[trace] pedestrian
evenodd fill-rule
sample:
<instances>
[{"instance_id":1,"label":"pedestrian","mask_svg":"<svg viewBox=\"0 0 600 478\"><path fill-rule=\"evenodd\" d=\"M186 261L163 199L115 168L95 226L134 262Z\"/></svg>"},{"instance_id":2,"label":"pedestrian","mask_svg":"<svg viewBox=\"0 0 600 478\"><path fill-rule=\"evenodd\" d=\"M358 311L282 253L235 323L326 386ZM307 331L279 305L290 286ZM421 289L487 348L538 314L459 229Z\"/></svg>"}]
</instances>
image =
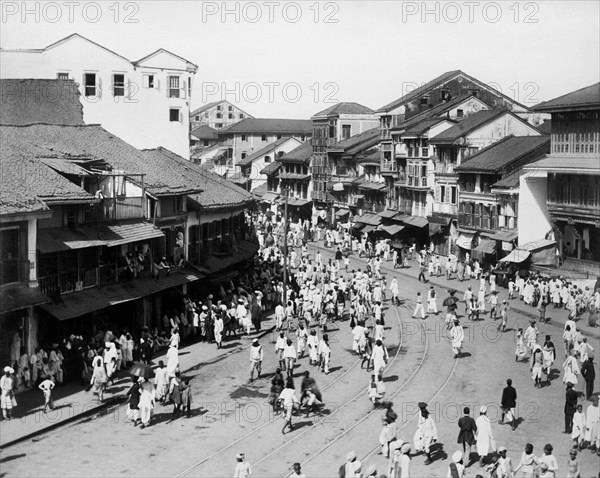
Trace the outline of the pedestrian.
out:
<instances>
[{"instance_id":1,"label":"pedestrian","mask_svg":"<svg viewBox=\"0 0 600 478\"><path fill-rule=\"evenodd\" d=\"M47 378L41 382L38 387L43 393L45 403L44 406L44 413L47 413L48 409L52 410L54 409L54 405L51 394L53 389L55 385L53 381Z\"/></svg>"},{"instance_id":2,"label":"pedestrian","mask_svg":"<svg viewBox=\"0 0 600 478\"><path fill-rule=\"evenodd\" d=\"M458 319L454 319L454 325L450 332L451 338L451 342L454 355L454 359L462 357L462 346L464 339L464 331Z\"/></svg>"},{"instance_id":3,"label":"pedestrian","mask_svg":"<svg viewBox=\"0 0 600 478\"><path fill-rule=\"evenodd\" d=\"M216 345L218 349L222 348L222 343L224 327L224 322L221 313L216 313L216 315L213 326L214 330L214 336Z\"/></svg>"},{"instance_id":4,"label":"pedestrian","mask_svg":"<svg viewBox=\"0 0 600 478\"><path fill-rule=\"evenodd\" d=\"M482 468L490 451L495 451L495 443L492 431L491 422L487 415L487 406L483 405L480 409L480 416L476 419L477 433L477 453L479 457L479 463Z\"/></svg>"},{"instance_id":5,"label":"pedestrian","mask_svg":"<svg viewBox=\"0 0 600 478\"><path fill-rule=\"evenodd\" d=\"M141 420L140 409L139 405L141 392L140 390L139 377L132 377L133 383L126 395L129 396L128 405L126 413L127 417L132 421L134 426L137 426Z\"/></svg>"},{"instance_id":6,"label":"pedestrian","mask_svg":"<svg viewBox=\"0 0 600 478\"><path fill-rule=\"evenodd\" d=\"M593 361L593 356L588 356L588 358L581 366L581 374L585 381L586 385L586 399L590 400L594 393L595 371Z\"/></svg>"},{"instance_id":7,"label":"pedestrian","mask_svg":"<svg viewBox=\"0 0 600 478\"><path fill-rule=\"evenodd\" d=\"M477 426L474 419L470 415L470 407L465 407L463 411L465 415L459 419L458 424L460 430L459 433L457 443L463 445L463 451L465 459L465 467L469 467L471 456L471 448L476 442L475 438L477 431Z\"/></svg>"},{"instance_id":8,"label":"pedestrian","mask_svg":"<svg viewBox=\"0 0 600 478\"><path fill-rule=\"evenodd\" d=\"M309 353L309 365L317 365L319 360L318 353L318 349L319 341L316 334L316 330L312 329L308 337L307 341L307 345Z\"/></svg>"},{"instance_id":9,"label":"pedestrian","mask_svg":"<svg viewBox=\"0 0 600 478\"><path fill-rule=\"evenodd\" d=\"M498 330L502 330L502 332L505 332L508 320L508 314L509 306L506 300L503 300L500 308L501 322L501 323Z\"/></svg>"},{"instance_id":10,"label":"pedestrian","mask_svg":"<svg viewBox=\"0 0 600 478\"><path fill-rule=\"evenodd\" d=\"M550 383L551 368L556 358L556 353L555 348L550 335L545 335L545 342L542 348L543 364L543 371L546 375L547 383Z\"/></svg>"},{"instance_id":11,"label":"pedestrian","mask_svg":"<svg viewBox=\"0 0 600 478\"><path fill-rule=\"evenodd\" d=\"M391 446L392 449L390 454L389 471L388 478L410 478L410 464L411 460L409 454L411 448L409 442L402 443L402 440L395 440L396 446Z\"/></svg>"},{"instance_id":12,"label":"pedestrian","mask_svg":"<svg viewBox=\"0 0 600 478\"><path fill-rule=\"evenodd\" d=\"M179 370L179 363L178 348L173 345L170 345L167 351L166 358L167 356L167 373L169 377L173 378Z\"/></svg>"},{"instance_id":13,"label":"pedestrian","mask_svg":"<svg viewBox=\"0 0 600 478\"><path fill-rule=\"evenodd\" d=\"M320 361L321 371L328 375L329 372L329 368L331 352L329 345L329 339L328 334L324 334L321 339L319 343L318 350L319 359Z\"/></svg>"},{"instance_id":14,"label":"pedestrian","mask_svg":"<svg viewBox=\"0 0 600 478\"><path fill-rule=\"evenodd\" d=\"M573 417L577 408L577 403L578 399L577 394L573 388L573 383L567 382L566 386L565 399L564 411L565 425L565 429L563 433L571 434L573 430Z\"/></svg>"},{"instance_id":15,"label":"pedestrian","mask_svg":"<svg viewBox=\"0 0 600 478\"><path fill-rule=\"evenodd\" d=\"M465 471L465 466L463 463L463 454L459 451L455 451L452 456L452 461L449 465L448 470L448 475L447 473L448 478L463 478Z\"/></svg>"},{"instance_id":16,"label":"pedestrian","mask_svg":"<svg viewBox=\"0 0 600 478\"><path fill-rule=\"evenodd\" d=\"M421 292L417 292L415 309L412 317L415 318L420 311L421 318L425 320L425 311L423 305L423 300L421 294Z\"/></svg>"},{"instance_id":17,"label":"pedestrian","mask_svg":"<svg viewBox=\"0 0 600 478\"><path fill-rule=\"evenodd\" d=\"M557 472L559 468L558 463L555 457L552 453L553 452L553 448L551 444L546 444L544 447L544 454L539 458L540 466L542 473L540 478L555 478Z\"/></svg>"},{"instance_id":18,"label":"pedestrian","mask_svg":"<svg viewBox=\"0 0 600 478\"><path fill-rule=\"evenodd\" d=\"M280 393L279 400L282 404L283 409L285 413L285 423L282 429L282 434L286 433L285 432L286 428L289 428L291 432L294 428L292 421L292 415L294 410L300 403L298 399L295 394L295 388L292 377L288 377L284 390Z\"/></svg>"},{"instance_id":19,"label":"pedestrian","mask_svg":"<svg viewBox=\"0 0 600 478\"><path fill-rule=\"evenodd\" d=\"M511 458L507 456L507 448L501 445L498 449L498 453L500 456L498 460L497 473L497 478L513 478L514 474L513 466Z\"/></svg>"},{"instance_id":20,"label":"pedestrian","mask_svg":"<svg viewBox=\"0 0 600 478\"><path fill-rule=\"evenodd\" d=\"M498 300L498 296L496 291L492 291L489 300L491 307L490 313L490 317L494 320L496 320L497 316ZM492 277L496 277L493 275L489 276Z\"/></svg>"},{"instance_id":21,"label":"pedestrian","mask_svg":"<svg viewBox=\"0 0 600 478\"><path fill-rule=\"evenodd\" d=\"M533 478L536 468L539 464L538 460L533 453L534 448L531 443L527 443L523 452L518 466L515 468L514 472L515 476L519 471L522 471L522 478Z\"/></svg>"},{"instance_id":22,"label":"pedestrian","mask_svg":"<svg viewBox=\"0 0 600 478\"><path fill-rule=\"evenodd\" d=\"M245 459L245 453L237 453L236 458L237 462L233 477L234 478L248 478L252 475L251 465Z\"/></svg>"},{"instance_id":23,"label":"pedestrian","mask_svg":"<svg viewBox=\"0 0 600 478\"><path fill-rule=\"evenodd\" d=\"M427 313L433 313L436 315L438 315L436 292L433 285L432 287L431 285L429 292L428 291L427 308Z\"/></svg>"},{"instance_id":24,"label":"pedestrian","mask_svg":"<svg viewBox=\"0 0 600 478\"><path fill-rule=\"evenodd\" d=\"M339 478L354 478L356 475L357 469L361 469L362 465L360 461L357 458L356 452L352 451L347 454L346 458L346 462L339 469Z\"/></svg>"},{"instance_id":25,"label":"pedestrian","mask_svg":"<svg viewBox=\"0 0 600 478\"><path fill-rule=\"evenodd\" d=\"M154 385L148 378L140 378L140 396L139 401L141 424L142 429L150 425L150 423L154 407L156 394Z\"/></svg>"},{"instance_id":26,"label":"pedestrian","mask_svg":"<svg viewBox=\"0 0 600 478\"><path fill-rule=\"evenodd\" d=\"M171 379L169 390L169 395L170 399L174 406L173 411L173 418L175 418L180 414L182 402L181 389L181 385L182 383L179 370Z\"/></svg>"},{"instance_id":27,"label":"pedestrian","mask_svg":"<svg viewBox=\"0 0 600 478\"><path fill-rule=\"evenodd\" d=\"M284 352L286 345L285 332L281 331L276 341L275 348L275 353L277 354L279 363L279 368L284 371L286 370L286 361L284 357Z\"/></svg>"},{"instance_id":28,"label":"pedestrian","mask_svg":"<svg viewBox=\"0 0 600 478\"><path fill-rule=\"evenodd\" d=\"M572 448L569 452L568 470L566 478L581 478L581 463L578 457L578 451L576 448Z\"/></svg>"},{"instance_id":29,"label":"pedestrian","mask_svg":"<svg viewBox=\"0 0 600 478\"><path fill-rule=\"evenodd\" d=\"M301 386L301 392L300 405L304 404L306 407L306 418L308 418L311 411L320 415L319 404L316 402L322 403L322 396L314 378L310 377L309 371L305 371Z\"/></svg>"},{"instance_id":30,"label":"pedestrian","mask_svg":"<svg viewBox=\"0 0 600 478\"><path fill-rule=\"evenodd\" d=\"M297 355L298 353L297 360L303 358L306 348L306 344L308 336L308 333L302 322L300 322L297 331L296 329L297 343Z\"/></svg>"},{"instance_id":31,"label":"pedestrian","mask_svg":"<svg viewBox=\"0 0 600 478\"><path fill-rule=\"evenodd\" d=\"M600 411L598 394L592 397L592 404L587 407L586 412L586 428L584 438L587 443L589 441L591 453L597 453L600 457Z\"/></svg>"},{"instance_id":32,"label":"pedestrian","mask_svg":"<svg viewBox=\"0 0 600 478\"><path fill-rule=\"evenodd\" d=\"M182 413L184 413L186 418L190 418L191 414L192 399L193 395L192 390L189 379L187 379L182 382L180 386L181 394L181 407Z\"/></svg>"},{"instance_id":33,"label":"pedestrian","mask_svg":"<svg viewBox=\"0 0 600 478\"><path fill-rule=\"evenodd\" d=\"M371 357L374 369L373 370L376 376L382 376L388 361L389 357L386 349L381 340L376 340Z\"/></svg>"},{"instance_id":34,"label":"pedestrian","mask_svg":"<svg viewBox=\"0 0 600 478\"><path fill-rule=\"evenodd\" d=\"M164 365L164 361L160 360L157 368L155 371L155 376L154 381L156 392L155 399L161 403L163 403L167 395L169 387L169 383L168 370Z\"/></svg>"},{"instance_id":35,"label":"pedestrian","mask_svg":"<svg viewBox=\"0 0 600 478\"><path fill-rule=\"evenodd\" d=\"M515 361L519 361L525 358L527 354L527 348L524 341L523 334L523 329L519 328L517 332L516 339L517 343L515 353Z\"/></svg>"},{"instance_id":36,"label":"pedestrian","mask_svg":"<svg viewBox=\"0 0 600 478\"><path fill-rule=\"evenodd\" d=\"M94 358L94 368L90 383L92 386L92 393L98 396L99 400L103 402L103 394L105 390L106 386L108 380L103 361L101 357L98 356Z\"/></svg>"},{"instance_id":37,"label":"pedestrian","mask_svg":"<svg viewBox=\"0 0 600 478\"><path fill-rule=\"evenodd\" d=\"M299 462L295 462L297 463L294 463L292 468L294 472L289 476L292 478L306 478L306 475L302 473L301 469L301 465Z\"/></svg>"},{"instance_id":38,"label":"pedestrian","mask_svg":"<svg viewBox=\"0 0 600 478\"><path fill-rule=\"evenodd\" d=\"M270 395L269 402L272 406L275 412L277 411L279 402L278 401L280 395L284 388L284 381L282 373L280 368L277 368L275 373L271 381Z\"/></svg>"},{"instance_id":39,"label":"pedestrian","mask_svg":"<svg viewBox=\"0 0 600 478\"><path fill-rule=\"evenodd\" d=\"M425 283L427 282L426 275L425 277L426 267L425 261L423 258L419 258L419 270L418 281L421 282L421 277Z\"/></svg>"},{"instance_id":40,"label":"pedestrian","mask_svg":"<svg viewBox=\"0 0 600 478\"><path fill-rule=\"evenodd\" d=\"M578 352L573 352L568 356L563 364L564 372L563 379L563 383L571 382L574 386L578 384L578 376L580 373L580 369L577 360Z\"/></svg>"},{"instance_id":41,"label":"pedestrian","mask_svg":"<svg viewBox=\"0 0 600 478\"><path fill-rule=\"evenodd\" d=\"M257 370L257 378L260 378L262 367L262 363L264 356L263 349L259 342L258 338L255 338L252 343L250 350L250 361L251 365L250 376L250 382L254 381L254 371Z\"/></svg>"},{"instance_id":42,"label":"pedestrian","mask_svg":"<svg viewBox=\"0 0 600 478\"><path fill-rule=\"evenodd\" d=\"M532 352L530 360L530 370L532 373L532 379L534 383L535 388L541 388L542 369L543 363L543 353L542 349L536 342L532 347Z\"/></svg>"},{"instance_id":43,"label":"pedestrian","mask_svg":"<svg viewBox=\"0 0 600 478\"><path fill-rule=\"evenodd\" d=\"M501 400L502 416L501 414L500 424L504 424L506 420L511 426L513 431L515 430L517 425L515 413L516 405L517 393L515 389L512 385L512 381L509 377L506 381L507 386L503 390Z\"/></svg>"},{"instance_id":44,"label":"pedestrian","mask_svg":"<svg viewBox=\"0 0 600 478\"><path fill-rule=\"evenodd\" d=\"M584 441L586 426L586 419L584 414L582 405L578 403L577 409L573 417L573 427L571 435L573 442L573 448L577 448L581 450Z\"/></svg>"},{"instance_id":45,"label":"pedestrian","mask_svg":"<svg viewBox=\"0 0 600 478\"><path fill-rule=\"evenodd\" d=\"M283 357L285 361L287 373L287 377L293 377L293 373L297 356L296 350L291 339L287 338L284 350Z\"/></svg>"},{"instance_id":46,"label":"pedestrian","mask_svg":"<svg viewBox=\"0 0 600 478\"><path fill-rule=\"evenodd\" d=\"M415 451L419 453L425 453L426 457L425 464L428 465L432 463L431 452L431 445L437 441L437 428L427 409L427 404L423 402L419 403L420 414L416 432L414 436L414 441Z\"/></svg>"}]
</instances>

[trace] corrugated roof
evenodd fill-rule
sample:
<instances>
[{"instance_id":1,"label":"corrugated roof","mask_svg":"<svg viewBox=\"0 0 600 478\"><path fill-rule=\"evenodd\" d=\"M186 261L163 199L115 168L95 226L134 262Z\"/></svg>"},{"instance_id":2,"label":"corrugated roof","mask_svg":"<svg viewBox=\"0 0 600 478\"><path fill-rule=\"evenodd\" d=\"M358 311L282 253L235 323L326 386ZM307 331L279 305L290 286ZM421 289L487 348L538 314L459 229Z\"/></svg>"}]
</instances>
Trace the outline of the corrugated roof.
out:
<instances>
[{"instance_id":1,"label":"corrugated roof","mask_svg":"<svg viewBox=\"0 0 600 478\"><path fill-rule=\"evenodd\" d=\"M380 108L375 112L379 113L385 113L413 100L421 96L426 92L448 81L459 74L464 73L460 70L453 70L443 73L443 74L424 84L420 87L408 93L386 105Z\"/></svg>"},{"instance_id":2,"label":"corrugated roof","mask_svg":"<svg viewBox=\"0 0 600 478\"><path fill-rule=\"evenodd\" d=\"M277 159L278 162L299 163L309 163L313 152L313 149L310 141L306 141L289 152L283 155Z\"/></svg>"},{"instance_id":3,"label":"corrugated roof","mask_svg":"<svg viewBox=\"0 0 600 478\"><path fill-rule=\"evenodd\" d=\"M600 109L600 83L591 85L542 103L532 108L532 110L542 112L552 112L567 111L571 110L575 111L585 109Z\"/></svg>"},{"instance_id":4,"label":"corrugated roof","mask_svg":"<svg viewBox=\"0 0 600 478\"><path fill-rule=\"evenodd\" d=\"M52 124L69 125L83 125L83 107L79 99L80 94L76 84L73 80L23 79L1 79L0 84L0 124L7 125Z\"/></svg>"},{"instance_id":5,"label":"corrugated roof","mask_svg":"<svg viewBox=\"0 0 600 478\"><path fill-rule=\"evenodd\" d=\"M284 119L246 118L238 122L220 130L218 135L235 134L289 134L312 135L312 121L308 120L290 119Z\"/></svg>"},{"instance_id":6,"label":"corrugated roof","mask_svg":"<svg viewBox=\"0 0 600 478\"><path fill-rule=\"evenodd\" d=\"M441 122L446 121L453 121L447 118L427 118L413 124L406 129L402 135L402 137L419 136L423 135L427 131L432 127Z\"/></svg>"},{"instance_id":7,"label":"corrugated roof","mask_svg":"<svg viewBox=\"0 0 600 478\"><path fill-rule=\"evenodd\" d=\"M372 146L379 143L380 139L380 129L376 127L352 136L351 137L336 143L327 149L328 152L343 152L347 154L355 154L356 152Z\"/></svg>"},{"instance_id":8,"label":"corrugated roof","mask_svg":"<svg viewBox=\"0 0 600 478\"><path fill-rule=\"evenodd\" d=\"M341 114L374 114L374 110L362 105L355 102L340 102L330 107L315 114L312 118L325 117L339 116Z\"/></svg>"},{"instance_id":9,"label":"corrugated roof","mask_svg":"<svg viewBox=\"0 0 600 478\"><path fill-rule=\"evenodd\" d=\"M202 125L192 130L190 134L197 138L201 140L207 139L212 140L218 140L218 134L217 130L207 125Z\"/></svg>"},{"instance_id":10,"label":"corrugated roof","mask_svg":"<svg viewBox=\"0 0 600 478\"><path fill-rule=\"evenodd\" d=\"M514 188L519 187L520 182L520 178L523 173L522 169L517 170L507 175L497 182L490 186L491 189L510 189Z\"/></svg>"},{"instance_id":11,"label":"corrugated roof","mask_svg":"<svg viewBox=\"0 0 600 478\"><path fill-rule=\"evenodd\" d=\"M550 152L550 138L547 136L528 136L522 137L508 136L480 151L455 168L456 172L482 172L495 173L500 171L504 168L517 161L524 156L539 150L539 154L535 160Z\"/></svg>"},{"instance_id":12,"label":"corrugated roof","mask_svg":"<svg viewBox=\"0 0 600 478\"><path fill-rule=\"evenodd\" d=\"M249 206L254 200L253 195L229 181L216 174L203 170L200 166L190 162L177 154L165 148L158 148L154 150L144 150L143 153L148 156L162 157L164 162L164 158L170 159L172 163L177 169L182 168L186 170L189 178L202 192L193 194L188 195L188 200L196 203L195 206L204 209L213 209Z\"/></svg>"},{"instance_id":13,"label":"corrugated roof","mask_svg":"<svg viewBox=\"0 0 600 478\"><path fill-rule=\"evenodd\" d=\"M497 118L504 114L511 113L506 110L501 109L499 110L485 110L474 113L465 118L457 124L444 131L430 140L431 143L450 143L461 137L466 135L480 127Z\"/></svg>"},{"instance_id":14,"label":"corrugated roof","mask_svg":"<svg viewBox=\"0 0 600 478\"><path fill-rule=\"evenodd\" d=\"M411 117L407 120L392 129L392 131L405 129L426 119L434 117L439 117L450 110L472 98L474 98L478 101L491 108L489 105L479 98L472 94L462 94L446 102L441 103L433 107L423 111Z\"/></svg>"},{"instance_id":15,"label":"corrugated roof","mask_svg":"<svg viewBox=\"0 0 600 478\"><path fill-rule=\"evenodd\" d=\"M270 163L261 170L261 174L270 175L271 175L277 172L282 166L283 165L279 162L275 161Z\"/></svg>"},{"instance_id":16,"label":"corrugated roof","mask_svg":"<svg viewBox=\"0 0 600 478\"><path fill-rule=\"evenodd\" d=\"M600 175L600 169L597 156L559 156L552 155L527 165L524 169L536 171L563 172L587 174L591 173L596 175Z\"/></svg>"}]
</instances>

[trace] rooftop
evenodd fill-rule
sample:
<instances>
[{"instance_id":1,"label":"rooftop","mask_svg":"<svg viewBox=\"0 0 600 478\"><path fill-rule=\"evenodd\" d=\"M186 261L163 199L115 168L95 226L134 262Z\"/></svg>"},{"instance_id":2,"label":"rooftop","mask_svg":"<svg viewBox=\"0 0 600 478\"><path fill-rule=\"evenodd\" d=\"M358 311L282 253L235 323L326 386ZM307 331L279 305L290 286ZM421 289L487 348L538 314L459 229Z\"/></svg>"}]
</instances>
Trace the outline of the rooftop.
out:
<instances>
[{"instance_id":1,"label":"rooftop","mask_svg":"<svg viewBox=\"0 0 600 478\"><path fill-rule=\"evenodd\" d=\"M550 112L575 111L595 109L600 109L600 83L591 85L542 103L532 108L534 111L543 112Z\"/></svg>"},{"instance_id":2,"label":"rooftop","mask_svg":"<svg viewBox=\"0 0 600 478\"><path fill-rule=\"evenodd\" d=\"M379 143L380 137L380 131L378 127L376 127L359 134L354 135L331 146L327 150L331 152L343 152L347 154L352 154Z\"/></svg>"},{"instance_id":3,"label":"rooftop","mask_svg":"<svg viewBox=\"0 0 600 478\"><path fill-rule=\"evenodd\" d=\"M276 154L274 153L277 148L283 144L288 141L292 141L299 142L293 138L289 137L283 137L273 143L271 143L250 155L245 158L239 160L237 164L242 167L251 164L255 160L259 158L268 154L273 154L272 160L276 159Z\"/></svg>"},{"instance_id":4,"label":"rooftop","mask_svg":"<svg viewBox=\"0 0 600 478\"><path fill-rule=\"evenodd\" d=\"M512 114L507 110L499 109L501 110L483 110L468 116L455 125L444 131L430 140L433 143L451 143L462 137L467 135L472 132L491 121L505 114Z\"/></svg>"},{"instance_id":5,"label":"rooftop","mask_svg":"<svg viewBox=\"0 0 600 478\"><path fill-rule=\"evenodd\" d=\"M528 171L539 171L574 174L600 175L600 169L598 166L598 158L594 156L567 156L549 155L542 159L527 165L524 169Z\"/></svg>"},{"instance_id":6,"label":"rooftop","mask_svg":"<svg viewBox=\"0 0 600 478\"><path fill-rule=\"evenodd\" d=\"M362 105L355 102L342 102L334 105L315 114L312 118L323 117L333 117L338 116L341 114L349 114L353 115L360 114L374 114L374 110Z\"/></svg>"},{"instance_id":7,"label":"rooftop","mask_svg":"<svg viewBox=\"0 0 600 478\"><path fill-rule=\"evenodd\" d=\"M53 124L70 125L83 125L83 107L79 99L79 92L77 86L73 80L25 79L1 79L0 84L0 124L7 125Z\"/></svg>"},{"instance_id":8,"label":"rooftop","mask_svg":"<svg viewBox=\"0 0 600 478\"><path fill-rule=\"evenodd\" d=\"M492 189L509 189L518 188L520 183L520 178L523 173L523 169L519 169L512 172L505 176L500 180L489 187Z\"/></svg>"},{"instance_id":9,"label":"rooftop","mask_svg":"<svg viewBox=\"0 0 600 478\"><path fill-rule=\"evenodd\" d=\"M242 110L237 106L225 100L221 100L219 101L215 101L204 105L194 110L190 113L190 117L198 115L219 105L234 106L238 111L242 111L247 117L251 117L246 112Z\"/></svg>"},{"instance_id":10,"label":"rooftop","mask_svg":"<svg viewBox=\"0 0 600 478\"><path fill-rule=\"evenodd\" d=\"M448 121L453 122L453 120L443 117L438 117L436 118L432 118L422 119L421 121L414 123L406 129L402 135L402 137L417 136L421 136L426 132L432 127L444 121Z\"/></svg>"},{"instance_id":11,"label":"rooftop","mask_svg":"<svg viewBox=\"0 0 600 478\"><path fill-rule=\"evenodd\" d=\"M496 173L527 155L538 151L538 156L531 159L539 159L550 151L550 136L527 136L521 137L509 136L485 148L469 158L454 170L458 172L469 172Z\"/></svg>"},{"instance_id":12,"label":"rooftop","mask_svg":"<svg viewBox=\"0 0 600 478\"><path fill-rule=\"evenodd\" d=\"M305 141L301 145L277 159L278 162L303 163L309 163L313 152L312 146L310 141Z\"/></svg>"},{"instance_id":13,"label":"rooftop","mask_svg":"<svg viewBox=\"0 0 600 478\"><path fill-rule=\"evenodd\" d=\"M212 140L218 140L218 135L217 130L207 125L202 125L192 130L190 134L200 140L205 140L203 139Z\"/></svg>"},{"instance_id":14,"label":"rooftop","mask_svg":"<svg viewBox=\"0 0 600 478\"><path fill-rule=\"evenodd\" d=\"M220 130L218 134L289 134L312 135L313 126L311 120L285 119L246 118L238 122Z\"/></svg>"}]
</instances>

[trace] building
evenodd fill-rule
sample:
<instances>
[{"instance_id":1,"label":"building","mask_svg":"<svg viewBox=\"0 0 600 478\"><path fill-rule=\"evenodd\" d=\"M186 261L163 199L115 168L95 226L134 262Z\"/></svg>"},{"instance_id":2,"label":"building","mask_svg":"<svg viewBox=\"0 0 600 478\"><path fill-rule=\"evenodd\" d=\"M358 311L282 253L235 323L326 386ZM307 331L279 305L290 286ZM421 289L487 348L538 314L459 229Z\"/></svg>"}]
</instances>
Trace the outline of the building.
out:
<instances>
[{"instance_id":1,"label":"building","mask_svg":"<svg viewBox=\"0 0 600 478\"><path fill-rule=\"evenodd\" d=\"M70 79L78 82L83 108L84 121L88 124L101 124L109 131L137 148L165 147L189 159L189 107L192 89L192 81L198 66L164 49L160 49L138 60L133 61L78 34L73 34L40 49L16 50L0 49L0 79ZM65 94L69 95L69 88L63 93L60 84L53 84L50 90L48 83L38 83L33 90L31 85L14 83L6 94L18 97L33 95L58 105L63 102Z\"/></svg>"},{"instance_id":2,"label":"building","mask_svg":"<svg viewBox=\"0 0 600 478\"><path fill-rule=\"evenodd\" d=\"M307 219L311 218L311 195L312 191L311 176L309 169L312 152L312 146L308 140L296 148L278 158L277 161L281 166L271 169L276 171L271 174L272 179L272 183L276 183L279 196L276 201L283 206L285 202L285 197L287 196L288 209L290 212L291 217ZM269 169L264 173L269 174Z\"/></svg>"},{"instance_id":3,"label":"building","mask_svg":"<svg viewBox=\"0 0 600 478\"><path fill-rule=\"evenodd\" d=\"M542 242L556 243L556 253L563 268L600 275L600 82L540 104L534 110L552 115L551 126L551 151L546 157L525 167L525 172L520 178L519 214L518 223L520 244Z\"/></svg>"},{"instance_id":4,"label":"building","mask_svg":"<svg viewBox=\"0 0 600 478\"><path fill-rule=\"evenodd\" d=\"M204 125L208 126L215 129L221 129L244 119L254 117L227 101L223 100L209 103L201 107L194 110L190 113L190 125L192 130Z\"/></svg>"},{"instance_id":5,"label":"building","mask_svg":"<svg viewBox=\"0 0 600 478\"><path fill-rule=\"evenodd\" d=\"M309 120L281 119L247 118L219 131L219 144L224 154L217 158L216 164L226 166L231 174L239 172L237 166L240 161L275 142L285 137L292 137L303 143L312 136L312 125Z\"/></svg>"},{"instance_id":6,"label":"building","mask_svg":"<svg viewBox=\"0 0 600 478\"><path fill-rule=\"evenodd\" d=\"M518 234L517 224L518 218L518 191L511 190L509 181L513 181L510 176L519 175L524 166L541 158L550 151L550 138L546 136L527 136L523 137L507 136L472 156L455 168L458 178L459 191L458 224L461 232L460 247L465 246L471 239L471 248L463 248L475 258L494 262L502 257L515 247ZM436 200L440 201L442 196L448 194L443 185L435 189Z\"/></svg>"},{"instance_id":7,"label":"building","mask_svg":"<svg viewBox=\"0 0 600 478\"><path fill-rule=\"evenodd\" d=\"M268 145L243 159L238 162L239 172L248 184L246 190L253 191L267 183L267 176L261 172L268 164L273 162L280 158L285 154L290 152L302 144L297 138L285 136Z\"/></svg>"},{"instance_id":8,"label":"building","mask_svg":"<svg viewBox=\"0 0 600 478\"><path fill-rule=\"evenodd\" d=\"M207 125L201 125L194 128L190 133L190 141L191 155L193 159L195 153L200 153L218 144L218 135L217 130Z\"/></svg>"}]
</instances>

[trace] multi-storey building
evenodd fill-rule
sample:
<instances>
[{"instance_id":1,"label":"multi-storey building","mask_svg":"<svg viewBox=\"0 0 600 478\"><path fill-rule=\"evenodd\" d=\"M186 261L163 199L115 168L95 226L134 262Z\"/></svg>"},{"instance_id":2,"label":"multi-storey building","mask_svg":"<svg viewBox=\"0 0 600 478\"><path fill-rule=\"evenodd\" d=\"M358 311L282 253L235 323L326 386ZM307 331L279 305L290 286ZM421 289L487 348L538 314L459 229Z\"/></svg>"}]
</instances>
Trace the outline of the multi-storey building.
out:
<instances>
[{"instance_id":1,"label":"multi-storey building","mask_svg":"<svg viewBox=\"0 0 600 478\"><path fill-rule=\"evenodd\" d=\"M201 125L194 128L190 133L190 141L191 155L193 160L194 153L200 153L218 144L218 135L217 130L207 125Z\"/></svg>"},{"instance_id":2,"label":"multi-storey building","mask_svg":"<svg viewBox=\"0 0 600 478\"><path fill-rule=\"evenodd\" d=\"M551 128L551 150L547 157L525 167L525 172L520 179L519 214L518 223L520 244L539 241L556 243L556 253L564 268L600 275L600 82L538 105L534 110L552 115Z\"/></svg>"},{"instance_id":3,"label":"multi-storey building","mask_svg":"<svg viewBox=\"0 0 600 478\"><path fill-rule=\"evenodd\" d=\"M131 60L78 34L73 34L41 49L16 50L0 49L0 79L70 79L78 82L82 100L84 119L87 124L101 124L109 131L138 148L165 147L189 159L189 105L192 89L192 80L198 69L196 65L164 49L160 49L136 61ZM63 100L63 93L57 83L49 90L47 84L28 85L29 89L15 83L4 94L19 97L34 95L58 106Z\"/></svg>"},{"instance_id":4,"label":"multi-storey building","mask_svg":"<svg viewBox=\"0 0 600 478\"><path fill-rule=\"evenodd\" d=\"M190 124L192 129L196 129L200 126L205 125L215 129L221 129L244 119L253 117L238 107L225 100L208 103L208 104L194 110L190 114Z\"/></svg>"},{"instance_id":5,"label":"multi-storey building","mask_svg":"<svg viewBox=\"0 0 600 478\"><path fill-rule=\"evenodd\" d=\"M499 259L512 249L517 238L518 197L503 189L502 183L499 188L495 184L512 175L519 174L522 167L543 157L550 149L550 138L546 136L528 136L522 137L508 136L477 153L455 168L458 178L459 191L458 224L462 234L475 240L475 247L468 250L474 258L493 260ZM436 200L441 202L442 196L449 195L444 186L439 185L435 190ZM503 243L499 249L497 246L497 241ZM464 240L461 245L467 245Z\"/></svg>"}]
</instances>

